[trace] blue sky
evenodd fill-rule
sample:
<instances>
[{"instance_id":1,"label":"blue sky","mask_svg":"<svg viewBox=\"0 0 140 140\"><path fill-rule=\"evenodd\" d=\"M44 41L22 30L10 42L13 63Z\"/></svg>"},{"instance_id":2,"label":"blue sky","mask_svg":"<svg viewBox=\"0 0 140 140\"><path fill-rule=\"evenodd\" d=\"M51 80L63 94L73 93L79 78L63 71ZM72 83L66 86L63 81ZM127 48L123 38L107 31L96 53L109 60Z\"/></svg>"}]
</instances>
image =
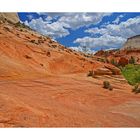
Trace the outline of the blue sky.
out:
<instances>
[{"instance_id":1,"label":"blue sky","mask_svg":"<svg viewBox=\"0 0 140 140\"><path fill-rule=\"evenodd\" d=\"M41 34L48 35L67 47L70 47L76 50L82 50L82 46L86 46L87 47L89 51L95 51L103 49L107 49L118 48L122 47L125 42L129 37L134 36L140 34L140 13L18 13L19 16L21 21L25 23L27 25L41 33Z\"/></svg>"}]
</instances>

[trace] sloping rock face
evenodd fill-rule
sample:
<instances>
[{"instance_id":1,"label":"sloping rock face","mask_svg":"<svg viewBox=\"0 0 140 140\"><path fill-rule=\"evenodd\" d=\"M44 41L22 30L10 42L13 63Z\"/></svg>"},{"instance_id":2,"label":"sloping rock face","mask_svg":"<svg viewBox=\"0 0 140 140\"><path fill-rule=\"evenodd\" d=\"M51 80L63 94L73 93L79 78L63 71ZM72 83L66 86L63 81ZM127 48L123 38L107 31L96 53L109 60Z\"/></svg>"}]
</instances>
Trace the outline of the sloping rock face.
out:
<instances>
[{"instance_id":1,"label":"sloping rock face","mask_svg":"<svg viewBox=\"0 0 140 140\"><path fill-rule=\"evenodd\" d=\"M107 63L99 62L90 58L86 57L83 55L73 50L67 48L63 46L57 42L48 37L43 36L32 30L28 29L28 27L25 27L19 24L14 24L5 20L0 25L0 52L1 56L0 59L0 78L5 79L5 78L12 79L35 77L42 77L50 75L72 74L79 73L86 73L90 70L94 70L99 68L103 68L107 65L109 65ZM112 66L110 63L110 67Z\"/></svg>"},{"instance_id":2,"label":"sloping rock face","mask_svg":"<svg viewBox=\"0 0 140 140\"><path fill-rule=\"evenodd\" d=\"M20 21L17 13L13 13L9 12L11 13L0 13L0 21L4 19L6 19L11 22L14 23L16 23Z\"/></svg>"},{"instance_id":3,"label":"sloping rock face","mask_svg":"<svg viewBox=\"0 0 140 140\"><path fill-rule=\"evenodd\" d=\"M112 73L109 69L105 68L99 68L95 70L94 73L96 75L112 75Z\"/></svg>"},{"instance_id":4,"label":"sloping rock face","mask_svg":"<svg viewBox=\"0 0 140 140\"><path fill-rule=\"evenodd\" d=\"M112 73L112 75L120 75L121 73L120 69L114 66L108 65L106 65L105 68L109 69Z\"/></svg>"},{"instance_id":5,"label":"sloping rock face","mask_svg":"<svg viewBox=\"0 0 140 140\"><path fill-rule=\"evenodd\" d=\"M132 50L135 49L140 49L140 35L136 35L138 36L134 36L130 38L128 38L122 49Z\"/></svg>"},{"instance_id":6,"label":"sloping rock face","mask_svg":"<svg viewBox=\"0 0 140 140\"><path fill-rule=\"evenodd\" d=\"M121 74L120 69L117 68L117 67L110 65L106 65L103 67L101 67L94 70L94 74L97 76L102 75L120 75Z\"/></svg>"}]
</instances>

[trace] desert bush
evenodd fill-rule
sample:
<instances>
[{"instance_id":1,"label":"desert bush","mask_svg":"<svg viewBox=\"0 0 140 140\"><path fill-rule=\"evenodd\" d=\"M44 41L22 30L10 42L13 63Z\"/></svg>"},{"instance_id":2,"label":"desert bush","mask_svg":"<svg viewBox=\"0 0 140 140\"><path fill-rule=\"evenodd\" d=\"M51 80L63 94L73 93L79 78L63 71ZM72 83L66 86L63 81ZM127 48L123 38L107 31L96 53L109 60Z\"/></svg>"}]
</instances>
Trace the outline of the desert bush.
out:
<instances>
[{"instance_id":1,"label":"desert bush","mask_svg":"<svg viewBox=\"0 0 140 140\"><path fill-rule=\"evenodd\" d=\"M52 47L55 48L58 46L54 44L53 43Z\"/></svg>"},{"instance_id":2,"label":"desert bush","mask_svg":"<svg viewBox=\"0 0 140 140\"><path fill-rule=\"evenodd\" d=\"M100 58L99 60L100 62L104 62L105 64L105 59L104 58Z\"/></svg>"},{"instance_id":3,"label":"desert bush","mask_svg":"<svg viewBox=\"0 0 140 140\"><path fill-rule=\"evenodd\" d=\"M111 86L110 85L109 81L104 81L103 84L103 88L107 89Z\"/></svg>"},{"instance_id":4,"label":"desert bush","mask_svg":"<svg viewBox=\"0 0 140 140\"><path fill-rule=\"evenodd\" d=\"M31 43L36 43L35 40L30 40Z\"/></svg>"},{"instance_id":5,"label":"desert bush","mask_svg":"<svg viewBox=\"0 0 140 140\"><path fill-rule=\"evenodd\" d=\"M113 88L110 83L109 81L103 81L103 88L111 90L113 90Z\"/></svg>"},{"instance_id":6,"label":"desert bush","mask_svg":"<svg viewBox=\"0 0 140 140\"><path fill-rule=\"evenodd\" d=\"M94 77L94 71L92 70L90 70L87 75L89 78L89 76Z\"/></svg>"},{"instance_id":7,"label":"desert bush","mask_svg":"<svg viewBox=\"0 0 140 140\"><path fill-rule=\"evenodd\" d=\"M116 60L112 59L111 59L110 63L115 66L118 66L118 64Z\"/></svg>"},{"instance_id":8,"label":"desert bush","mask_svg":"<svg viewBox=\"0 0 140 140\"><path fill-rule=\"evenodd\" d=\"M129 60L130 65L131 64L135 64L135 59L132 55L130 59Z\"/></svg>"},{"instance_id":9,"label":"desert bush","mask_svg":"<svg viewBox=\"0 0 140 140\"><path fill-rule=\"evenodd\" d=\"M44 41L40 39L38 40L38 44L44 43Z\"/></svg>"},{"instance_id":10,"label":"desert bush","mask_svg":"<svg viewBox=\"0 0 140 140\"><path fill-rule=\"evenodd\" d=\"M140 93L140 88L139 84L136 84L132 90L132 92L134 92L136 94Z\"/></svg>"},{"instance_id":11,"label":"desert bush","mask_svg":"<svg viewBox=\"0 0 140 140\"><path fill-rule=\"evenodd\" d=\"M123 76L125 77L129 84L133 85L137 85L135 84L140 83L140 65L129 64L127 65L121 69Z\"/></svg>"}]
</instances>

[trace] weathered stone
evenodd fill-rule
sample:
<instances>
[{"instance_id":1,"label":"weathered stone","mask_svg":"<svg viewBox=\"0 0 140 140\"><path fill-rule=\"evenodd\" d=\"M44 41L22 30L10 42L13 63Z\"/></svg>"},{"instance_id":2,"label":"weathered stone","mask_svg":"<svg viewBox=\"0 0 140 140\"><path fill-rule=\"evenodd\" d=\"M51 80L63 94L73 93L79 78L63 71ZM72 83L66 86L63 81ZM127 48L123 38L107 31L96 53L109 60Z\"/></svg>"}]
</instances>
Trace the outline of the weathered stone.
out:
<instances>
[{"instance_id":1,"label":"weathered stone","mask_svg":"<svg viewBox=\"0 0 140 140\"><path fill-rule=\"evenodd\" d=\"M97 75L112 75L112 73L109 69L105 68L99 68L95 70L94 69L94 74Z\"/></svg>"},{"instance_id":2,"label":"weathered stone","mask_svg":"<svg viewBox=\"0 0 140 140\"><path fill-rule=\"evenodd\" d=\"M118 62L119 67L120 66L124 66L128 64L129 62L129 60L125 57L120 57L119 61Z\"/></svg>"}]
</instances>

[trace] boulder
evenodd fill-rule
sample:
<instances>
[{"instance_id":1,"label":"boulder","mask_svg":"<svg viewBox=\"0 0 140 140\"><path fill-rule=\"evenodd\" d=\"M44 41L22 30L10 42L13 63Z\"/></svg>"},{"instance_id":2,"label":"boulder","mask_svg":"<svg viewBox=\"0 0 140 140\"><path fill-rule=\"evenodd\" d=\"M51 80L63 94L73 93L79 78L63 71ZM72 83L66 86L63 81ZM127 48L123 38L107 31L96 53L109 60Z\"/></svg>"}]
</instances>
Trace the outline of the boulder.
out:
<instances>
[{"instance_id":1,"label":"boulder","mask_svg":"<svg viewBox=\"0 0 140 140\"><path fill-rule=\"evenodd\" d=\"M94 69L94 74L97 75L112 75L112 73L109 69L105 68L99 68L95 70Z\"/></svg>"},{"instance_id":2,"label":"boulder","mask_svg":"<svg viewBox=\"0 0 140 140\"><path fill-rule=\"evenodd\" d=\"M106 65L105 68L109 69L112 73L112 75L120 75L121 73L120 69L112 65Z\"/></svg>"}]
</instances>

